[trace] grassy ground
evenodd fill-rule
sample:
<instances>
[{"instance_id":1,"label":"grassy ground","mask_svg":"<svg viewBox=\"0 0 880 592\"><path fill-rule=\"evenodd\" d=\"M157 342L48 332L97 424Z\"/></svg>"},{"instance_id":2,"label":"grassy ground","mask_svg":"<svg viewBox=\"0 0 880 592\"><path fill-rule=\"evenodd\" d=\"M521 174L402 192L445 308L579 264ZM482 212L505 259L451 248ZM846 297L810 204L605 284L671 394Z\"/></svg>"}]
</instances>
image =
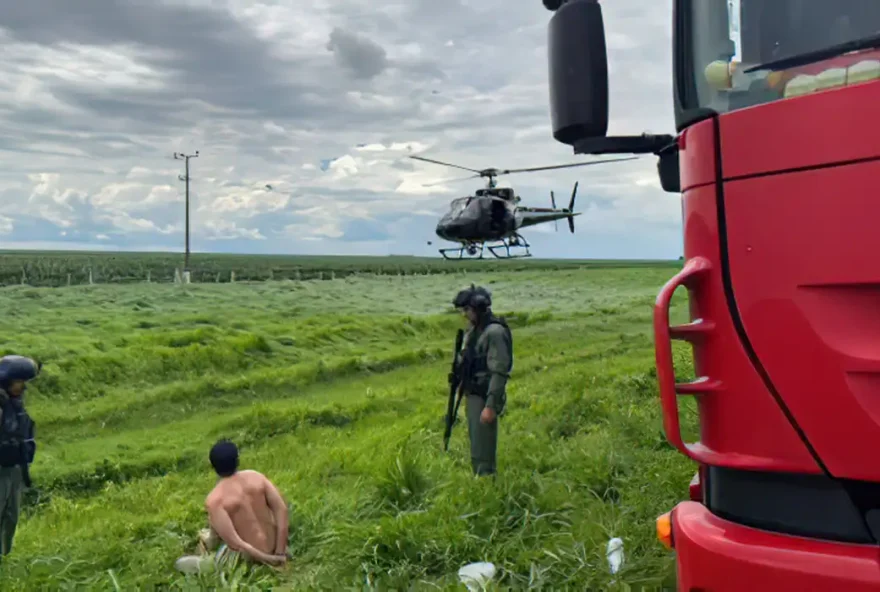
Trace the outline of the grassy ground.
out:
<instances>
[{"instance_id":1,"label":"grassy ground","mask_svg":"<svg viewBox=\"0 0 880 592\"><path fill-rule=\"evenodd\" d=\"M328 281L222 285L83 286L59 289L12 287L1 290L0 350L37 356L45 362L44 373L28 392L28 405L37 423L39 448L32 472L35 485L12 552L0 570L0 589L32 589L196 587L200 584L173 571L173 560L193 549L198 529L205 525L202 503L214 480L206 453L219 437L230 437L241 446L243 467L265 471L291 503L291 562L280 572L261 567L204 579L201 584L275 585L277 589L455 589L459 566L484 559L499 566L498 584L515 589L605 589L611 579L603 551L611 535L625 540L626 564L616 580L635 589L672 588L672 558L655 540L653 519L685 496L694 467L664 441L657 398L650 324L654 296L673 271L662 269L523 271L482 276L353 277ZM507 316L515 330L515 374L509 386L507 416L502 419L497 480L476 480L469 475L466 424L457 424L448 454L441 449L448 365L459 317L448 310L448 302L465 281L485 282L494 292L496 312ZM689 372L682 356L678 371Z\"/></svg>"}]
</instances>

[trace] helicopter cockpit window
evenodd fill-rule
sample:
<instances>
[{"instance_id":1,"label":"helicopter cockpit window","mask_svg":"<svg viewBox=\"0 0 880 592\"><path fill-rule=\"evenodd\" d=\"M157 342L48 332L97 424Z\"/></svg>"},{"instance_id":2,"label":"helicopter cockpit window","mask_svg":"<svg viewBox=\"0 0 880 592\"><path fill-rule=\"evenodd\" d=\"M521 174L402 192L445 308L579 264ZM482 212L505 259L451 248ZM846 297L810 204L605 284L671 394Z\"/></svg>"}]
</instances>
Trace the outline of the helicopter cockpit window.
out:
<instances>
[{"instance_id":1,"label":"helicopter cockpit window","mask_svg":"<svg viewBox=\"0 0 880 592\"><path fill-rule=\"evenodd\" d=\"M471 218L475 219L481 216L481 200L477 200L469 196L455 199L451 201L449 211L445 216L450 219L463 218Z\"/></svg>"},{"instance_id":2,"label":"helicopter cockpit window","mask_svg":"<svg viewBox=\"0 0 880 592\"><path fill-rule=\"evenodd\" d=\"M466 209L471 198L469 197L463 197L452 200L450 204L450 208L449 215L454 216L458 216Z\"/></svg>"},{"instance_id":3,"label":"helicopter cockpit window","mask_svg":"<svg viewBox=\"0 0 880 592\"><path fill-rule=\"evenodd\" d=\"M471 198L468 201L466 209L467 211L467 215L475 219L480 217L482 213L482 207L486 200L478 200Z\"/></svg>"}]
</instances>

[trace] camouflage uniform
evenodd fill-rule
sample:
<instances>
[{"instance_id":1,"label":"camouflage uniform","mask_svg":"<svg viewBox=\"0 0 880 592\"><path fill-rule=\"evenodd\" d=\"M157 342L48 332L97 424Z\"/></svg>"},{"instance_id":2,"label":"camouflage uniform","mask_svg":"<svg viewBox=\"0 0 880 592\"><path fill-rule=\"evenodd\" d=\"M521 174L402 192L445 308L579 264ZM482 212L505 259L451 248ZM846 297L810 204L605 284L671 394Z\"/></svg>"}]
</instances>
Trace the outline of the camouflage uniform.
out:
<instances>
[{"instance_id":1,"label":"camouflage uniform","mask_svg":"<svg viewBox=\"0 0 880 592\"><path fill-rule=\"evenodd\" d=\"M487 290L473 287L458 294L454 302L455 306L471 306L474 294L481 296L485 304L474 307L480 315L478 323L466 332L460 357L462 372L462 390L466 398L466 409L473 470L476 475L490 475L496 472L497 443L498 439L498 418L502 416L506 407L506 384L513 366L512 336L505 322L493 316L490 309L491 299ZM483 423L480 418L484 408L489 408L496 412L496 418L488 423Z\"/></svg>"},{"instance_id":2,"label":"camouflage uniform","mask_svg":"<svg viewBox=\"0 0 880 592\"><path fill-rule=\"evenodd\" d=\"M15 466L11 467L0 467L0 557L8 555L11 551L20 513L21 499L23 487L23 476L21 467Z\"/></svg>"}]
</instances>

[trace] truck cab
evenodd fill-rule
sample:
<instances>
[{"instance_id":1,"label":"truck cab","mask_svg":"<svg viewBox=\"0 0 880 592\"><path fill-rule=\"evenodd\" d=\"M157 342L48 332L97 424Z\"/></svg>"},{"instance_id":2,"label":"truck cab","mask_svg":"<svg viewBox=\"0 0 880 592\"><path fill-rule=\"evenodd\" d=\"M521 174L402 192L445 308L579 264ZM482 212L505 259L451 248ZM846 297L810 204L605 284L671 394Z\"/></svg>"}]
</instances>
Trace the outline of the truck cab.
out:
<instances>
[{"instance_id":1,"label":"truck cab","mask_svg":"<svg viewBox=\"0 0 880 592\"><path fill-rule=\"evenodd\" d=\"M873 0L672 0L673 70L670 75L675 111L675 134L608 137L608 74L602 8L597 0L543 0L551 12L548 43L551 114L554 138L580 154L656 154L662 188L681 195L684 244L684 267L659 291L654 310L655 352L665 435L674 448L694 461L697 472L688 498L658 519L658 536L675 552L678 587L681 591L774 590L880 590L880 463L874 455L880 447L880 207L876 188L880 171L880 2ZM692 345L696 381L677 384L671 342L679 339ZM697 398L699 441L684 442L679 421L679 397ZM669 326L669 306L675 290L687 289L691 321L683 326Z\"/></svg>"}]
</instances>

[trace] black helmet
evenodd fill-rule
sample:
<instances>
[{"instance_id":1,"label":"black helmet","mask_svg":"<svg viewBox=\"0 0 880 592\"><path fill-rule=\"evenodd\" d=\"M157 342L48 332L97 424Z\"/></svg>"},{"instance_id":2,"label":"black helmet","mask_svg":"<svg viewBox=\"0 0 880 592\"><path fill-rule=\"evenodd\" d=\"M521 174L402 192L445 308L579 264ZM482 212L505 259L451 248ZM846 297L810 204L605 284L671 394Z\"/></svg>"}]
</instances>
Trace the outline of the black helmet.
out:
<instances>
[{"instance_id":1,"label":"black helmet","mask_svg":"<svg viewBox=\"0 0 880 592\"><path fill-rule=\"evenodd\" d=\"M42 365L34 360L30 358L18 355L8 355L0 358L0 387L8 386L10 382L18 380L28 381L34 378L39 374Z\"/></svg>"},{"instance_id":2,"label":"black helmet","mask_svg":"<svg viewBox=\"0 0 880 592\"><path fill-rule=\"evenodd\" d=\"M455 297L452 304L457 308L462 308L466 306L470 306L477 310L482 311L491 306L491 293L486 289L482 287L478 287L472 284L470 287L460 291Z\"/></svg>"}]
</instances>

